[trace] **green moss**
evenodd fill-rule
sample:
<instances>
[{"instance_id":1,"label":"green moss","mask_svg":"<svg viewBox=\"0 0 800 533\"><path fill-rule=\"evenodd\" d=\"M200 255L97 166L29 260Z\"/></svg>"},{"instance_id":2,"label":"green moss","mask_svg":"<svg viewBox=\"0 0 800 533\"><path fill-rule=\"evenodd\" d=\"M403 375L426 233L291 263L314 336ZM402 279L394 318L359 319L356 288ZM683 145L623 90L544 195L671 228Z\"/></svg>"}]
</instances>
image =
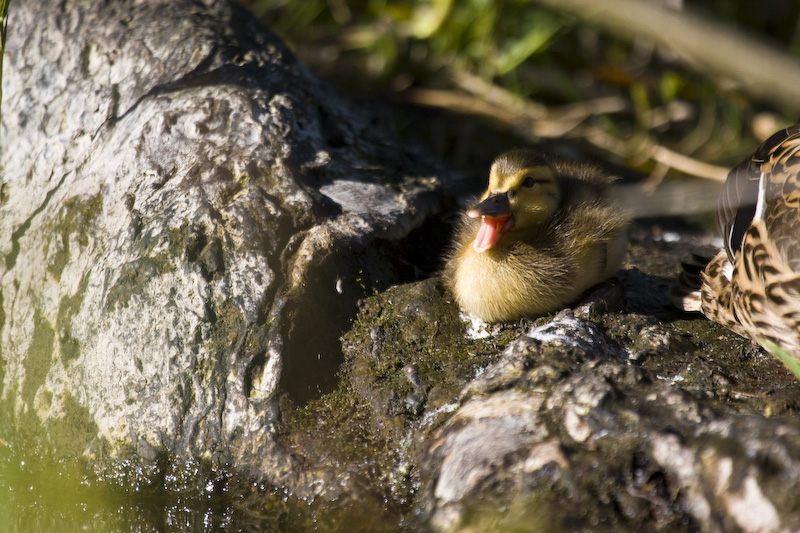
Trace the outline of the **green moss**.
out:
<instances>
[{"instance_id":1,"label":"green moss","mask_svg":"<svg viewBox=\"0 0 800 533\"><path fill-rule=\"evenodd\" d=\"M424 414L456 401L462 388L479 370L495 360L500 349L520 332L518 324L501 329L491 342L465 338L466 324L459 318L459 312L438 279L430 279L422 282L397 286L365 299L351 328L341 339L345 361L340 373L341 379L337 389L297 410L286 406L286 434L295 453L324 470L333 465L350 473L355 484L365 490L358 492L385 499L385 512L400 517L394 523L413 523L415 494L421 483L416 465L423 450L414 449L415 444L428 441L422 433L434 431L436 424L420 423ZM419 387L407 378L406 365L414 365L419 376Z\"/></svg>"},{"instance_id":2,"label":"green moss","mask_svg":"<svg viewBox=\"0 0 800 533\"><path fill-rule=\"evenodd\" d=\"M192 232L190 231L188 223L184 223L181 227L169 227L166 232L169 245L169 251L172 256L177 257L182 257L185 253L188 261L193 261L192 257L198 253L194 251L201 249L203 245L198 246L196 233L194 238L192 238Z\"/></svg>"},{"instance_id":3,"label":"green moss","mask_svg":"<svg viewBox=\"0 0 800 533\"><path fill-rule=\"evenodd\" d=\"M94 196L73 198L66 201L61 208L58 216L53 219L46 229L50 232L55 243L46 243L50 250L48 259L47 270L56 280L60 280L63 270L71 259L70 241L72 235L76 235L79 246L86 247L89 243L89 237L94 221L102 211L103 196L99 193Z\"/></svg>"},{"instance_id":4,"label":"green moss","mask_svg":"<svg viewBox=\"0 0 800 533\"><path fill-rule=\"evenodd\" d=\"M245 319L239 307L225 299L218 304L207 310L207 318L211 325L211 331L206 343L211 353L223 353L231 349L230 348L239 344L239 340L244 331L244 323Z\"/></svg>"},{"instance_id":5,"label":"green moss","mask_svg":"<svg viewBox=\"0 0 800 533\"><path fill-rule=\"evenodd\" d=\"M455 399L463 386L482 368L495 360L499 351L522 331L517 324L500 330L499 334L488 341L466 338L466 326L459 316L458 310L437 278L418 283L397 287L365 300L353 329L344 336L346 360L344 373L351 386L383 415L409 414L406 400L409 395L419 392L406 376L405 367L412 364L416 367L428 409L439 407Z\"/></svg>"},{"instance_id":6,"label":"green moss","mask_svg":"<svg viewBox=\"0 0 800 533\"><path fill-rule=\"evenodd\" d=\"M52 365L54 350L55 331L37 309L34 314L34 327L31 344L23 363L25 371L25 376L21 393L23 399L29 407L33 407L33 400L38 390L45 382L46 377Z\"/></svg>"},{"instance_id":7,"label":"green moss","mask_svg":"<svg viewBox=\"0 0 800 533\"><path fill-rule=\"evenodd\" d=\"M16 265L16 261L21 249L19 241L26 233L30 229L33 219L46 209L53 195L63 184L68 174L64 174L58 184L52 189L48 191L42 202L24 222L11 233L11 251L5 257L6 266L7 270L11 270ZM32 180L33 172L33 166L27 176L28 181Z\"/></svg>"},{"instance_id":8,"label":"green moss","mask_svg":"<svg viewBox=\"0 0 800 533\"><path fill-rule=\"evenodd\" d=\"M185 257L188 262L199 264L201 274L207 282L211 282L225 273L224 255L224 249L221 238L217 235L210 235L206 228L202 227L196 228L185 224L178 228L170 228L167 232L170 253L175 257Z\"/></svg>"},{"instance_id":9,"label":"green moss","mask_svg":"<svg viewBox=\"0 0 800 533\"><path fill-rule=\"evenodd\" d=\"M352 485L365 489L340 495L337 505L321 509L317 519L325 523L339 524L342 530L352 530L353 523L370 524L369 531L396 530L418 483L417 472L403 468L405 452L393 429L376 420L371 410L350 390L341 388L309 403L303 408L292 411L286 420L287 447L308 461L307 468L321 478L338 475L340 471L347 471ZM324 501L334 495L326 494L319 501Z\"/></svg>"},{"instance_id":10,"label":"green moss","mask_svg":"<svg viewBox=\"0 0 800 533\"><path fill-rule=\"evenodd\" d=\"M56 280L60 280L61 275L66 265L69 261L70 253L69 235L61 233L54 233L51 238L57 241L55 248L47 257L48 261L46 269Z\"/></svg>"},{"instance_id":11,"label":"green moss","mask_svg":"<svg viewBox=\"0 0 800 533\"><path fill-rule=\"evenodd\" d=\"M47 423L47 435L55 447L60 453L71 456L78 456L83 454L92 442L98 437L98 427L91 417L87 407L83 406L71 395L67 393L62 401L63 416L54 419L50 419Z\"/></svg>"},{"instance_id":12,"label":"green moss","mask_svg":"<svg viewBox=\"0 0 800 533\"><path fill-rule=\"evenodd\" d=\"M65 365L79 357L80 353L80 342L68 332L61 335L59 341L60 353L62 360Z\"/></svg>"},{"instance_id":13,"label":"green moss","mask_svg":"<svg viewBox=\"0 0 800 533\"><path fill-rule=\"evenodd\" d=\"M343 359L340 337L350 326L357 309L359 298L365 297L365 290L371 291L376 287L388 287L394 276L393 266L380 255L375 246L361 252L355 253L345 250L332 250L330 254L317 254L315 265L307 269L301 282L295 282L293 287L287 294L287 303L283 314L286 340L283 351L290 356L284 358L280 388L285 391L300 405L335 389L339 381L338 375ZM349 273L359 271L358 280Z\"/></svg>"},{"instance_id":14,"label":"green moss","mask_svg":"<svg viewBox=\"0 0 800 533\"><path fill-rule=\"evenodd\" d=\"M217 198L219 205L228 205L235 200L242 190L246 189L250 178L247 173L241 174L234 172L230 169L220 166L215 166L213 170L216 179L216 183L220 185Z\"/></svg>"},{"instance_id":15,"label":"green moss","mask_svg":"<svg viewBox=\"0 0 800 533\"><path fill-rule=\"evenodd\" d=\"M108 290L105 309L109 312L114 310L118 306L126 307L133 295L141 294L144 286L153 278L174 271L173 257L170 253L164 252L151 257L144 257L128 262L120 268L120 273L115 284Z\"/></svg>"},{"instance_id":16,"label":"green moss","mask_svg":"<svg viewBox=\"0 0 800 533\"><path fill-rule=\"evenodd\" d=\"M12 382L6 395L0 397L0 444L8 442L12 436L18 433L18 426L14 420L14 403L19 396L18 389L18 384ZM1 444L0 449L2 449Z\"/></svg>"},{"instance_id":17,"label":"green moss","mask_svg":"<svg viewBox=\"0 0 800 533\"><path fill-rule=\"evenodd\" d=\"M151 279L174 271L176 262L183 258L192 263L199 263L201 272L206 280L210 282L219 272L223 272L222 247L218 239L209 239L204 230L195 228L186 223L178 227L170 227L166 229L167 251L156 251L164 245L163 238L159 235L152 237L148 235L147 226L152 220L140 220L141 227L139 240L135 243L141 250L140 257L131 261L120 268L120 274L115 284L108 292L106 300L106 310L111 310L118 306L128 306L131 296L142 293L142 288Z\"/></svg>"},{"instance_id":18,"label":"green moss","mask_svg":"<svg viewBox=\"0 0 800 533\"><path fill-rule=\"evenodd\" d=\"M80 344L78 340L72 336L72 319L80 310L88 283L88 272L82 279L78 291L70 297L66 297L62 298L59 308L56 325L59 332L59 349L62 361L66 367L69 362L75 359L80 355Z\"/></svg>"}]
</instances>

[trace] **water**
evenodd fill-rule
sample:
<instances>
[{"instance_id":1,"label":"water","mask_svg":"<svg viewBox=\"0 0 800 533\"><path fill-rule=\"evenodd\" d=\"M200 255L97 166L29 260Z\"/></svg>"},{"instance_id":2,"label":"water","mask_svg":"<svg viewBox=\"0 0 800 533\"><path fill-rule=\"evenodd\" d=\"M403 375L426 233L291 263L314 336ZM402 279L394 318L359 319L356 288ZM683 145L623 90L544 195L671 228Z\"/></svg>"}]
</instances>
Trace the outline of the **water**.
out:
<instances>
[{"instance_id":1,"label":"water","mask_svg":"<svg viewBox=\"0 0 800 533\"><path fill-rule=\"evenodd\" d=\"M377 531L413 531L413 527L403 527L403 520L380 504L368 498L355 502L348 497L336 502L311 502L289 496L284 491L238 478L229 472L190 460L177 461L173 458L162 457L154 464L145 465L124 461L99 469L84 459L59 457L39 446L11 446L0 438L0 533L132 532L137 533L220 532Z\"/></svg>"},{"instance_id":2,"label":"water","mask_svg":"<svg viewBox=\"0 0 800 533\"><path fill-rule=\"evenodd\" d=\"M101 474L95 471L87 461L75 458L57 458L40 450L16 449L0 441L0 533L55 532L174 532L265 531L283 530L281 511L271 516L263 502L283 500L277 492L271 496L257 486L231 487L231 477L220 475L220 482L208 481L208 476L194 463L183 464L180 477L173 474L164 475L161 468L153 465L148 472L146 468L129 464L119 464Z\"/></svg>"}]
</instances>

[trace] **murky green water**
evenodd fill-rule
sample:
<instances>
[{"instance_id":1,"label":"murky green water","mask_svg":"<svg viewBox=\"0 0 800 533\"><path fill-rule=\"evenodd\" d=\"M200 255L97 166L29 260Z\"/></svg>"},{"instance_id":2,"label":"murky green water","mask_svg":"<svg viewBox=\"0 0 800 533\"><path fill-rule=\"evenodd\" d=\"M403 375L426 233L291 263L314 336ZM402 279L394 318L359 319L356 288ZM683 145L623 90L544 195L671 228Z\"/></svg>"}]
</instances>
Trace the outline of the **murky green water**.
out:
<instances>
[{"instance_id":1,"label":"murky green water","mask_svg":"<svg viewBox=\"0 0 800 533\"><path fill-rule=\"evenodd\" d=\"M75 459L57 459L37 452L14 449L6 444L0 444L0 532L106 532L251 531L281 530L281 516L258 515L244 502L245 496L209 483L206 490L165 488L169 484L182 484L187 487L206 478L199 473L196 480L180 480L159 474L152 483L133 482L129 487L120 484L125 480L99 477L85 462Z\"/></svg>"},{"instance_id":2,"label":"murky green water","mask_svg":"<svg viewBox=\"0 0 800 533\"><path fill-rule=\"evenodd\" d=\"M5 446L0 451L0 506L3 510L1 530L10 532L57 531L116 531L127 530L125 522L130 520L130 510L135 501L125 502L122 494L117 494L87 477L82 466L76 461L65 460L55 461L29 453L19 452Z\"/></svg>"},{"instance_id":3,"label":"murky green water","mask_svg":"<svg viewBox=\"0 0 800 533\"><path fill-rule=\"evenodd\" d=\"M227 472L191 461L177 462L165 459L147 466L119 463L99 471L84 460L73 458L57 458L52 453L29 446L11 446L0 438L0 533L149 532L198 532L395 531L406 530L397 515L378 505L344 500L334 503L310 502L286 496L282 491L238 479Z\"/></svg>"}]
</instances>

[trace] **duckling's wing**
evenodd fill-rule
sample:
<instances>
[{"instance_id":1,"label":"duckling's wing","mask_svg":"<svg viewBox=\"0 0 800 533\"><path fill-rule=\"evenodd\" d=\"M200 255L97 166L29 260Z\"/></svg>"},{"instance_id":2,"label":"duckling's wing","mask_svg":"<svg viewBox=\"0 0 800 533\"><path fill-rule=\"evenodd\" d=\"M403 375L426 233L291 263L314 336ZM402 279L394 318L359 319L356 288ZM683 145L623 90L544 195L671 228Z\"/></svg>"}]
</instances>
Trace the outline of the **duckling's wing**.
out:
<instances>
[{"instance_id":1,"label":"duckling's wing","mask_svg":"<svg viewBox=\"0 0 800 533\"><path fill-rule=\"evenodd\" d=\"M761 145L751 157L741 163L730 172L719 197L716 218L718 229L724 240L724 246L730 262L734 262L734 255L740 249L745 233L750 226L755 215L761 177L772 181L779 180L785 175L786 163L797 158L793 156L787 157L788 151L793 155L795 150L790 148L800 142L800 123L775 133ZM793 174L796 180L796 169Z\"/></svg>"},{"instance_id":2,"label":"duckling's wing","mask_svg":"<svg viewBox=\"0 0 800 533\"><path fill-rule=\"evenodd\" d=\"M557 233L563 236L567 241L577 245L588 245L606 242L625 232L629 224L629 218L627 212L617 206L600 199L595 199L594 201L581 203L569 211L560 225L556 229Z\"/></svg>"}]
</instances>

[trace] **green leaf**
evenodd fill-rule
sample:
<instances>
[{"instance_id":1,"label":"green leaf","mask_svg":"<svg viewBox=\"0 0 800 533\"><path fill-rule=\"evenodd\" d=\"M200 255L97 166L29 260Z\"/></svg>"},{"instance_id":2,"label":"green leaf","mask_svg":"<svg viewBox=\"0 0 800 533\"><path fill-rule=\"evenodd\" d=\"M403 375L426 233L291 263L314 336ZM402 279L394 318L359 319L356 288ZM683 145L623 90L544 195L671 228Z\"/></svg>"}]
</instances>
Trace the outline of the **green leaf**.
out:
<instances>
[{"instance_id":1,"label":"green leaf","mask_svg":"<svg viewBox=\"0 0 800 533\"><path fill-rule=\"evenodd\" d=\"M545 49L552 39L563 26L557 18L548 14L541 13L537 18L536 23L533 28L514 42L496 58L497 74L503 75L514 69L531 56Z\"/></svg>"},{"instance_id":2,"label":"green leaf","mask_svg":"<svg viewBox=\"0 0 800 533\"><path fill-rule=\"evenodd\" d=\"M429 0L418 2L414 10L412 19L410 21L410 32L413 37L420 39L425 39L430 37L438 31L450 12L453 4L453 0Z\"/></svg>"},{"instance_id":3,"label":"green leaf","mask_svg":"<svg viewBox=\"0 0 800 533\"><path fill-rule=\"evenodd\" d=\"M800 361L794 356L781 347L769 340L764 338L759 338L757 342L768 351L777 357L785 364L798 380L800 380Z\"/></svg>"}]
</instances>

